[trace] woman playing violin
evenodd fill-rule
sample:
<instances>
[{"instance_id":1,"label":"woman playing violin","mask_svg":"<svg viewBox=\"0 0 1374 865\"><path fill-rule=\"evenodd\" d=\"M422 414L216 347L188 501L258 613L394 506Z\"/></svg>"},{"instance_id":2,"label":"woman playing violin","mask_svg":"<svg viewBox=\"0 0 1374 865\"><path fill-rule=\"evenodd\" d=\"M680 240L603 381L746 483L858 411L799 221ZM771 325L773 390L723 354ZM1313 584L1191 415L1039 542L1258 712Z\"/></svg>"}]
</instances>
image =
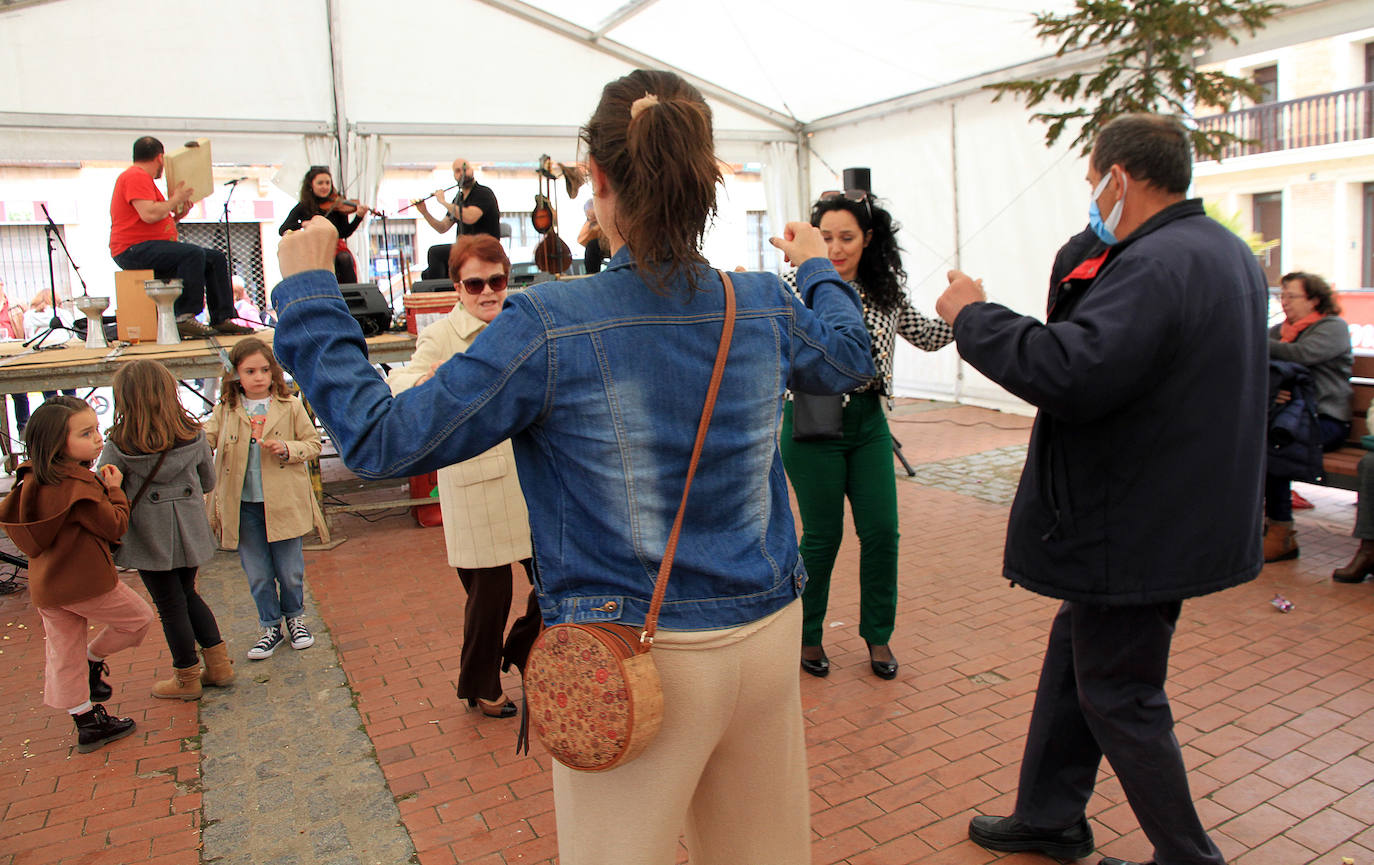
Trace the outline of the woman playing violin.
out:
<instances>
[{"instance_id":1,"label":"woman playing violin","mask_svg":"<svg viewBox=\"0 0 1374 865\"><path fill-rule=\"evenodd\" d=\"M302 228L302 224L316 215L324 215L338 230L339 239L334 261L336 276L340 284L357 283L356 266L352 255L346 244L346 239L354 232L370 209L356 201L346 199L334 186L329 168L325 166L312 166L304 177L300 192L300 201L292 209L278 230L280 235Z\"/></svg>"}]
</instances>

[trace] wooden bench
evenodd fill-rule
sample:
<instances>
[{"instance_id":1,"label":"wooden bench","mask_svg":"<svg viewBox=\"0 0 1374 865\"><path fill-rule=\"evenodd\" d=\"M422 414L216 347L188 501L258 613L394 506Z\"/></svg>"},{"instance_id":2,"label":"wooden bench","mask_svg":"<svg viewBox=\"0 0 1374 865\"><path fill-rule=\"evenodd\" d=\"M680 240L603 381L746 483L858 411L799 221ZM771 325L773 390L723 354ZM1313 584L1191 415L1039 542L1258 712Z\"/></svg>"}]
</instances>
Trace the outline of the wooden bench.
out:
<instances>
[{"instance_id":1,"label":"wooden bench","mask_svg":"<svg viewBox=\"0 0 1374 865\"><path fill-rule=\"evenodd\" d=\"M1370 433L1366 423L1366 413L1374 397L1374 355L1356 354L1353 360L1351 383L1353 390L1351 428L1349 439L1340 449L1326 454L1323 460L1324 477L1322 485L1349 490L1357 490L1357 466L1360 460L1368 451L1361 446L1360 441L1363 436Z\"/></svg>"}]
</instances>

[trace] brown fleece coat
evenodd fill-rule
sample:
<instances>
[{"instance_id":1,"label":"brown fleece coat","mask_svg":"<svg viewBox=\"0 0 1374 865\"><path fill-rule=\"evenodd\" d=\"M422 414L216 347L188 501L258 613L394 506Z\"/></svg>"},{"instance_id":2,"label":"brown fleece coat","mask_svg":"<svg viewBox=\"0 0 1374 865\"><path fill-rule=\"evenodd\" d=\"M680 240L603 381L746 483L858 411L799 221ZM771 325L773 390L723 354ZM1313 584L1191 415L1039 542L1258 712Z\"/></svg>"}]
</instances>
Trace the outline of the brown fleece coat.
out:
<instances>
[{"instance_id":1,"label":"brown fleece coat","mask_svg":"<svg viewBox=\"0 0 1374 865\"><path fill-rule=\"evenodd\" d=\"M95 474L83 466L70 465L61 484L39 484L28 462L19 466L14 487L0 504L0 526L29 558L29 588L32 601L37 607L59 607L95 598L114 589L117 578L112 550L128 528L129 502L120 488L108 490Z\"/></svg>"}]
</instances>

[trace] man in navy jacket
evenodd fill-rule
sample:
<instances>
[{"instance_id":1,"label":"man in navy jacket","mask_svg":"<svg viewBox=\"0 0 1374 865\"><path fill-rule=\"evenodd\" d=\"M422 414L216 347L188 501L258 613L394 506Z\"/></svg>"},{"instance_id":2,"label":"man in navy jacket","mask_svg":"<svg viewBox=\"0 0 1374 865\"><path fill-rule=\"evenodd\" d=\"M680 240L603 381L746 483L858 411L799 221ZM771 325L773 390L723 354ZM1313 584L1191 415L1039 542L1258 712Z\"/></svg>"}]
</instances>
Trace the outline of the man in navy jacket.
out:
<instances>
[{"instance_id":1,"label":"man in navy jacket","mask_svg":"<svg viewBox=\"0 0 1374 865\"><path fill-rule=\"evenodd\" d=\"M1056 257L1045 323L986 300L981 284L954 270L936 311L953 326L960 355L986 376L1039 409L1008 527L1003 573L1014 583L1064 602L1052 624L1023 757L1016 806L1011 817L974 817L969 836L988 849L1038 852L1064 859L1085 858L1094 848L1085 810L1102 756L1106 755L1153 850L1156 865L1222 865L1224 858L1203 829L1193 805L1164 687L1171 640L1183 600L1250 581L1261 570L1261 489L1266 408L1265 280L1253 254L1236 236L1204 214L1201 200L1185 200L1192 164L1187 132L1173 117L1128 114L1106 125L1095 143L1087 176L1092 192L1089 229L1070 240Z\"/></svg>"}]
</instances>

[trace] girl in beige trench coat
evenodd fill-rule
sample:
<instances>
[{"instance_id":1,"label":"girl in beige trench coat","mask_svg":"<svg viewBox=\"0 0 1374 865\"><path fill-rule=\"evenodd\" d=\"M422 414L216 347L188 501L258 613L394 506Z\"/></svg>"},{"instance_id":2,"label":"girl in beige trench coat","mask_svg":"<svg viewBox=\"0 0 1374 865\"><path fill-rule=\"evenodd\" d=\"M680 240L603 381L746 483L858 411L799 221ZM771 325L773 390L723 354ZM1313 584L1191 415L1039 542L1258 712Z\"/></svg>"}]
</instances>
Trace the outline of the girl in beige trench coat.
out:
<instances>
[{"instance_id":1,"label":"girl in beige trench coat","mask_svg":"<svg viewBox=\"0 0 1374 865\"><path fill-rule=\"evenodd\" d=\"M315 641L304 621L304 564L301 538L323 522L306 466L321 453L321 438L301 401L290 392L269 346L252 336L238 341L228 354L231 366L222 383L221 399L204 425L206 437L215 451L216 492L209 503L211 522L224 549L237 550L258 612L262 636L246 653L249 660L265 660L288 638L293 649L308 649ZM285 618L286 634L279 624Z\"/></svg>"}]
</instances>

